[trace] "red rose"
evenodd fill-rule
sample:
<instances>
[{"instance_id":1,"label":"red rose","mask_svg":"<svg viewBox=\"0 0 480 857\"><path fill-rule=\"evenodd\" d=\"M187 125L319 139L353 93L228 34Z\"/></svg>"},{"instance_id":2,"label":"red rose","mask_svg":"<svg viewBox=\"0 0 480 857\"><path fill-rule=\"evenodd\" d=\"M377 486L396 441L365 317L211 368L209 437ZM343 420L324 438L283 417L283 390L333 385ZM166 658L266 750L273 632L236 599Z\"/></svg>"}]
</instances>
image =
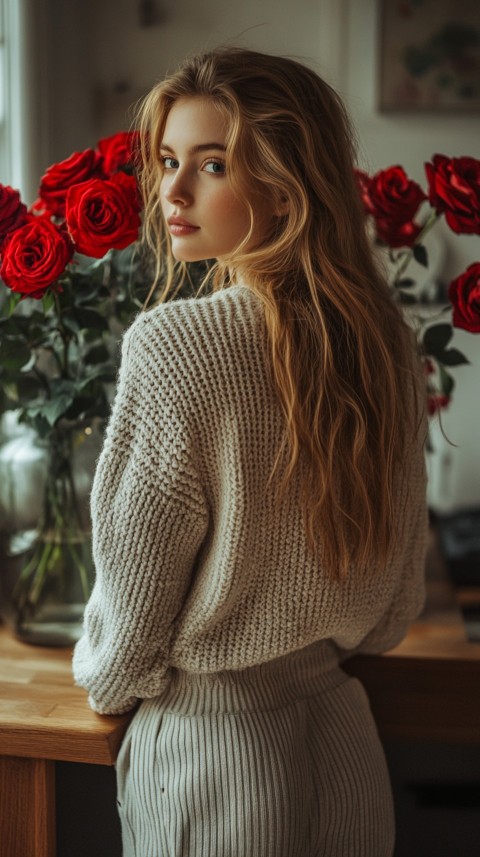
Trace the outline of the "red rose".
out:
<instances>
[{"instance_id":1,"label":"red rose","mask_svg":"<svg viewBox=\"0 0 480 857\"><path fill-rule=\"evenodd\" d=\"M140 223L138 190L135 178L119 171L109 180L100 180L96 179L76 185L69 189L67 197L66 214L68 229L78 252L100 259L109 249L122 249L137 240Z\"/></svg>"},{"instance_id":2,"label":"red rose","mask_svg":"<svg viewBox=\"0 0 480 857\"><path fill-rule=\"evenodd\" d=\"M3 258L0 275L4 283L13 291L18 292L27 297L40 299L51 284L62 274L73 254L73 247L69 238L64 229L59 228L48 219L33 219L12 233L3 248Z\"/></svg>"},{"instance_id":3,"label":"red rose","mask_svg":"<svg viewBox=\"0 0 480 857\"><path fill-rule=\"evenodd\" d=\"M374 214L372 203L370 199L369 192L371 181L370 175L358 169L354 169L354 173L363 206L367 214Z\"/></svg>"},{"instance_id":4,"label":"red rose","mask_svg":"<svg viewBox=\"0 0 480 857\"><path fill-rule=\"evenodd\" d=\"M139 136L138 132L119 132L109 137L104 138L98 142L98 149L103 159L103 167L106 175L110 176L122 169L133 167L138 156L139 144Z\"/></svg>"},{"instance_id":5,"label":"red rose","mask_svg":"<svg viewBox=\"0 0 480 857\"><path fill-rule=\"evenodd\" d=\"M430 393L427 397L427 407L428 415L432 416L440 410L445 408L449 405L450 401L450 397L446 394L434 393Z\"/></svg>"},{"instance_id":6,"label":"red rose","mask_svg":"<svg viewBox=\"0 0 480 857\"><path fill-rule=\"evenodd\" d=\"M20 227L25 221L27 217L27 208L25 204L21 202L19 192L8 186L0 185L0 247L8 234Z\"/></svg>"},{"instance_id":7,"label":"red rose","mask_svg":"<svg viewBox=\"0 0 480 857\"><path fill-rule=\"evenodd\" d=\"M392 248L409 247L413 245L417 239L423 227L413 222L401 223L385 220L375 220L376 232L379 239Z\"/></svg>"},{"instance_id":8,"label":"red rose","mask_svg":"<svg viewBox=\"0 0 480 857\"><path fill-rule=\"evenodd\" d=\"M437 154L432 159L432 163L426 163L425 168L429 185L429 198L432 206L440 213L445 213L446 220L450 228L458 234L480 234L480 161L471 157L450 158Z\"/></svg>"},{"instance_id":9,"label":"red rose","mask_svg":"<svg viewBox=\"0 0 480 857\"><path fill-rule=\"evenodd\" d=\"M480 333L480 262L476 262L469 266L464 273L450 283L448 294L450 300L453 306L453 325L458 328L474 333Z\"/></svg>"},{"instance_id":10,"label":"red rose","mask_svg":"<svg viewBox=\"0 0 480 857\"><path fill-rule=\"evenodd\" d=\"M379 171L372 177L359 170L355 171L358 186L365 211L374 217L377 236L381 241L393 248L412 246L420 234L422 227L412 221L419 207L426 197L419 185L408 177L401 166L393 166L387 169Z\"/></svg>"},{"instance_id":11,"label":"red rose","mask_svg":"<svg viewBox=\"0 0 480 857\"><path fill-rule=\"evenodd\" d=\"M71 186L103 175L101 155L91 148L81 152L75 152L67 159L48 168L41 180L39 191L39 196L49 213L58 217L65 217L65 203L68 190Z\"/></svg>"},{"instance_id":12,"label":"red rose","mask_svg":"<svg viewBox=\"0 0 480 857\"><path fill-rule=\"evenodd\" d=\"M35 202L30 205L29 210L29 214L37 218L41 217L50 219L55 214L47 208L44 202L40 197Z\"/></svg>"},{"instance_id":13,"label":"red rose","mask_svg":"<svg viewBox=\"0 0 480 857\"><path fill-rule=\"evenodd\" d=\"M398 223L406 223L412 221L421 203L427 198L419 184L408 178L402 166L394 166L380 171L370 178L362 172L358 177L363 202L367 212L373 215L376 220Z\"/></svg>"}]
</instances>

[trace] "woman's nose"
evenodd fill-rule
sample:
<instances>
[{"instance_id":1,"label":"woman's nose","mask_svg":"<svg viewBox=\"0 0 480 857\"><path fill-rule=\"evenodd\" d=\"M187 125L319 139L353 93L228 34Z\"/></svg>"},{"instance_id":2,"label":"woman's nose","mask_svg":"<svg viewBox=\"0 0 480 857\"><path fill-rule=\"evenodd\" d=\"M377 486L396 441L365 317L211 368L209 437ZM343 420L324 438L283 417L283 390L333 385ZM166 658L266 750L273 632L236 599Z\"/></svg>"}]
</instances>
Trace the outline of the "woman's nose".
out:
<instances>
[{"instance_id":1,"label":"woman's nose","mask_svg":"<svg viewBox=\"0 0 480 857\"><path fill-rule=\"evenodd\" d=\"M190 204L192 200L192 193L185 175L177 171L175 175L168 184L165 193L165 197L171 204L184 205Z\"/></svg>"}]
</instances>

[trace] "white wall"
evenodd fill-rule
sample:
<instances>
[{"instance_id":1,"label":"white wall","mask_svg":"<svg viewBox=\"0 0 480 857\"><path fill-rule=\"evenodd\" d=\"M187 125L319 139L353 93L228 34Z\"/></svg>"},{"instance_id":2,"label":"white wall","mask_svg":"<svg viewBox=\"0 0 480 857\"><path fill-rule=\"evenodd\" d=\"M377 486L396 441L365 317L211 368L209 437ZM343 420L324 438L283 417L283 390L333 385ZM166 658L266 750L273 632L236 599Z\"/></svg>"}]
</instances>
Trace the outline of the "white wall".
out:
<instances>
[{"instance_id":1,"label":"white wall","mask_svg":"<svg viewBox=\"0 0 480 857\"><path fill-rule=\"evenodd\" d=\"M425 187L424 163L437 153L453 156L469 155L480 159L480 114L472 115L380 113L376 110L376 89L378 70L378 3L374 0L340 0L343 12L345 47L336 64L331 66L332 78L344 95L359 132L362 166L370 172L397 163L403 165L409 175ZM443 414L442 424L446 435L455 446L450 445L443 436L438 423L432 427L432 439L436 452L430 459L430 503L439 511L447 512L461 506L480 505L480 449L478 439L480 420L480 334L475 335L456 330L452 343L466 354L472 365L453 370L457 385L451 405ZM478 236L456 236L442 223L435 228L445 255L441 278L447 283L462 272L469 263L480 260L480 240Z\"/></svg>"},{"instance_id":2,"label":"white wall","mask_svg":"<svg viewBox=\"0 0 480 857\"><path fill-rule=\"evenodd\" d=\"M149 28L140 26L138 4L129 0L87 0L91 24L90 29L93 45L92 60L96 81L96 103L100 106L99 127L106 132L125 117L125 108L150 88L155 81L163 77L167 70L173 70L187 54L215 47L228 42L273 52L295 54L316 62L318 51L321 5L317 0L260 0L161 0L157 0L156 6L161 16L159 23Z\"/></svg>"},{"instance_id":3,"label":"white wall","mask_svg":"<svg viewBox=\"0 0 480 857\"><path fill-rule=\"evenodd\" d=\"M359 132L361 165L370 172L400 162L410 175L425 186L423 163L435 153L480 157L480 115L381 114L376 111L376 86L378 71L378 0L174 0L157 0L156 6L163 17L157 26L140 27L137 1L128 0L49 0L57 10L55 32L59 45L58 77L52 80L55 114L53 159L67 156L71 151L95 143L97 138L128 126L127 107L188 53L229 42L275 53L293 55L306 61L335 85L346 100ZM444 429L457 448L448 446L438 431L433 431L437 453L432 458L430 493L432 505L444 511L463 505L480 504L480 452L477 438L480 421L480 337L457 331L454 344L466 353L473 365L455 370L457 385L454 401L444 417ZM463 271L467 264L480 259L480 242L477 236L455 236L441 224L436 228L443 255L442 272L445 283Z\"/></svg>"}]
</instances>

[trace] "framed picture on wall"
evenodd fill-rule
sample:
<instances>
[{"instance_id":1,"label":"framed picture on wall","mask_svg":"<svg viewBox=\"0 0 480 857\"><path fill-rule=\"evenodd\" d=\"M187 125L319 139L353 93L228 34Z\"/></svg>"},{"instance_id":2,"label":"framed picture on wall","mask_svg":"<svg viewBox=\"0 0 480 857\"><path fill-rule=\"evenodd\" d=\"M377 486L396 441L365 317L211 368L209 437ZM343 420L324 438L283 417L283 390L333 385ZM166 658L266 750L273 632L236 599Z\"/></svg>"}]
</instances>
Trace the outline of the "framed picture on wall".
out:
<instances>
[{"instance_id":1,"label":"framed picture on wall","mask_svg":"<svg viewBox=\"0 0 480 857\"><path fill-rule=\"evenodd\" d=\"M380 0L379 111L427 111L480 112L480 0Z\"/></svg>"}]
</instances>

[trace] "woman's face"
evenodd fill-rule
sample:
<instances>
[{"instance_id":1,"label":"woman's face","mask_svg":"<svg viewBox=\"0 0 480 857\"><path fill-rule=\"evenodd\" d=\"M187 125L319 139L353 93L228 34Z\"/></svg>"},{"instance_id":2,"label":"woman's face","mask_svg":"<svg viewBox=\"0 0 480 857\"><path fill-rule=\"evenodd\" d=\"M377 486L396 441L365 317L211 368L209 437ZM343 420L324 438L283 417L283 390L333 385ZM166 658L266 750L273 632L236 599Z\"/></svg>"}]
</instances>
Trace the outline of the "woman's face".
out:
<instances>
[{"instance_id":1,"label":"woman's face","mask_svg":"<svg viewBox=\"0 0 480 857\"><path fill-rule=\"evenodd\" d=\"M164 167L160 190L162 210L171 238L173 256L180 261L191 262L208 259L226 259L247 234L250 226L250 217L245 204L236 197L229 181L225 147L226 139L226 127L224 119L208 98L198 97L182 97L174 103L168 115L160 151Z\"/></svg>"}]
</instances>

